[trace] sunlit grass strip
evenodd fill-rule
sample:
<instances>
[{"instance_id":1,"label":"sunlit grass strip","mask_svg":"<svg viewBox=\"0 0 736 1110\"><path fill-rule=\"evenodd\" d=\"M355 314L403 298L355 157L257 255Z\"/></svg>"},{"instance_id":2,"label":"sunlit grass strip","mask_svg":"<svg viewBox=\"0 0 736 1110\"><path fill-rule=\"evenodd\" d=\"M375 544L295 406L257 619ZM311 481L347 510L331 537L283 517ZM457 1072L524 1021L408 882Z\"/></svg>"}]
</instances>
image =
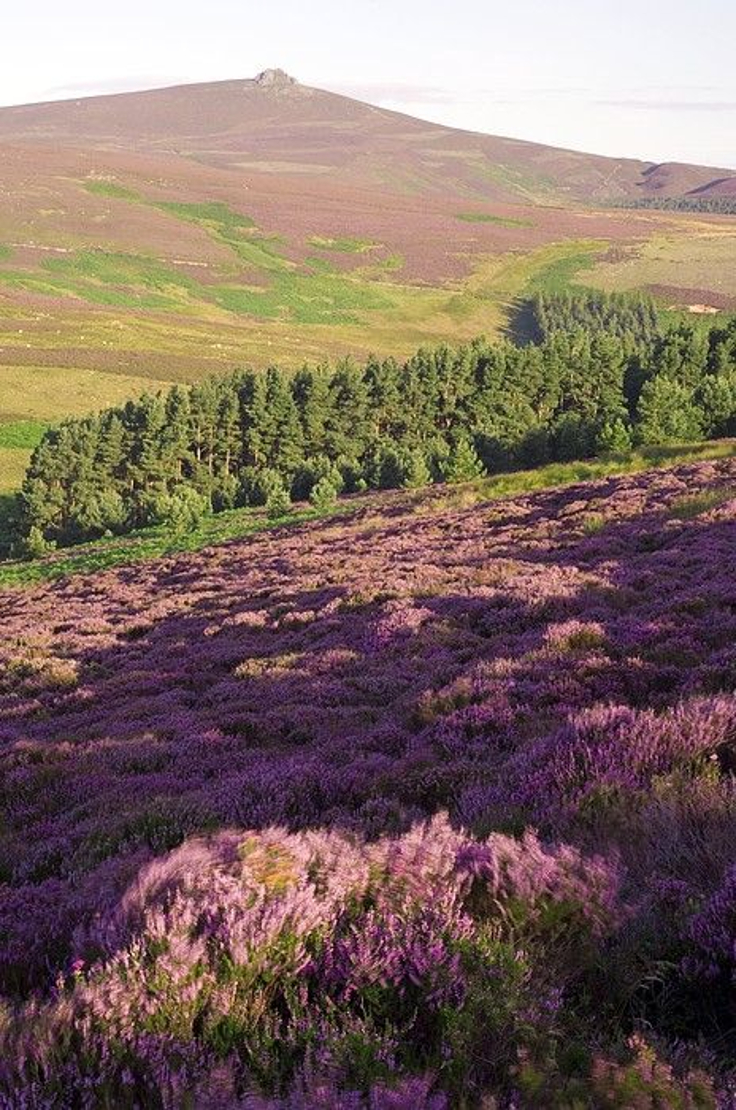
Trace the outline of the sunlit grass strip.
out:
<instances>
[{"instance_id":1,"label":"sunlit grass strip","mask_svg":"<svg viewBox=\"0 0 736 1110\"><path fill-rule=\"evenodd\" d=\"M353 238L345 236L337 237L327 237L315 235L309 238L310 245L321 250L345 253L363 253L380 248L381 244L369 239Z\"/></svg>"},{"instance_id":2,"label":"sunlit grass strip","mask_svg":"<svg viewBox=\"0 0 736 1110\"><path fill-rule=\"evenodd\" d=\"M510 228L533 227L534 225L531 220L524 218L505 217L484 212L458 212L455 217L459 220L470 223L486 223Z\"/></svg>"},{"instance_id":3,"label":"sunlit grass strip","mask_svg":"<svg viewBox=\"0 0 736 1110\"><path fill-rule=\"evenodd\" d=\"M31 450L39 444L47 428L47 424L33 420L19 420L6 423L0 422L0 448Z\"/></svg>"}]
</instances>

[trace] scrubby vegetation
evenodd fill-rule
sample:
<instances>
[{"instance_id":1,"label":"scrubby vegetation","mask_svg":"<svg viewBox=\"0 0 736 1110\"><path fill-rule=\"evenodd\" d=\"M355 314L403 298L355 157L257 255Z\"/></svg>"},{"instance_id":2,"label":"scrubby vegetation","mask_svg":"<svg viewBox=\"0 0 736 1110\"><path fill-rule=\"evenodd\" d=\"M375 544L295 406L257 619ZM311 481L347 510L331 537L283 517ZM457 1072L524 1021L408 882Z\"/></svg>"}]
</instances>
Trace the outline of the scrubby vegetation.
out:
<instances>
[{"instance_id":1,"label":"scrubby vegetation","mask_svg":"<svg viewBox=\"0 0 736 1110\"><path fill-rule=\"evenodd\" d=\"M684 324L665 325L647 299L582 295L538 295L523 311L538 343L522 346L478 341L459 349L422 350L404 364L371 358L361 367L347 360L334 368L306 367L296 373L247 371L186 390L179 388L49 430L34 454L19 502L16 550L40 555L51 544L67 544L155 524L186 520L196 503L201 512L268 503L275 518L287 511L290 499L306 499L326 477L334 492L419 486L431 481L461 482L498 471L629 450L633 443L668 444L736 433L736 323L709 330Z\"/></svg>"},{"instance_id":2,"label":"scrubby vegetation","mask_svg":"<svg viewBox=\"0 0 736 1110\"><path fill-rule=\"evenodd\" d=\"M618 205L620 207L682 212L699 214L736 215L736 197L727 195L712 195L700 196L691 194L682 196L666 197L653 196L637 198L629 202Z\"/></svg>"},{"instance_id":3,"label":"scrubby vegetation","mask_svg":"<svg viewBox=\"0 0 736 1110\"><path fill-rule=\"evenodd\" d=\"M732 1107L734 1094L733 1013L736 625L736 463L718 459L491 503L464 503L462 489L437 488L373 498L356 514L114 572L0 596L0 754L4 789L0 863L0 1105L55 1109L104 1107L246 1110L571 1110Z\"/></svg>"},{"instance_id":4,"label":"scrubby vegetation","mask_svg":"<svg viewBox=\"0 0 736 1110\"><path fill-rule=\"evenodd\" d=\"M165 523L148 527L123 536L107 536L97 540L45 553L40 558L6 561L0 563L0 587L26 587L75 575L96 573L108 568L131 565L185 552L191 552L287 524L292 525L332 515L345 516L366 511L380 494L366 494L349 498L338 498L338 484L328 475L311 490L308 503L290 506L289 514L272 519L265 507L245 507L204 515L192 529L175 531ZM577 483L660 468L668 468L681 463L733 457L736 452L736 440L722 440L647 448L585 461L555 463L523 471L508 472L433 491L436 501L439 496L444 507L465 506L546 489L561 488ZM10 551L14 517L13 498L0 499L0 551ZM414 497L417 511L421 511L424 494L419 490L393 495ZM585 526L592 531L601 526L602 516L594 513Z\"/></svg>"}]
</instances>

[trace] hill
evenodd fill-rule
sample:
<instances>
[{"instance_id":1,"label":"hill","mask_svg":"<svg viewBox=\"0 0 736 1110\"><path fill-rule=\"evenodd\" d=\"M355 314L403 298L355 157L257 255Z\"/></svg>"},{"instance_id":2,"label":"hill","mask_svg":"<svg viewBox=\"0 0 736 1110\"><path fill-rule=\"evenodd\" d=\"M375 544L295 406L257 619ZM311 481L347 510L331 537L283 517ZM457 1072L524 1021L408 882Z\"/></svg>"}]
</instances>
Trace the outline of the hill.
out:
<instances>
[{"instance_id":1,"label":"hill","mask_svg":"<svg viewBox=\"0 0 736 1110\"><path fill-rule=\"evenodd\" d=\"M5 1010L0 1025L0 1097L47 1106L103 1083L111 1103L284 1108L326 1106L397 1107L453 1108L484 1093L525 1107L625 1106L632 1090L664 1105L716 1107L715 1087L727 1098L733 926L735 673L736 462L716 460L465 507L439 490L377 498L349 519L314 522L191 554L0 595L0 739L5 793L0 856L0 979L8 1000L42 993L26 1010Z\"/></svg>"},{"instance_id":2,"label":"hill","mask_svg":"<svg viewBox=\"0 0 736 1110\"><path fill-rule=\"evenodd\" d=\"M608 201L642 192L665 192L669 195L708 190L731 173L675 163L660 165L629 159L615 159L559 149L535 143L462 131L423 121L316 88L304 86L281 70L267 70L253 80L227 81L6 108L0 112L0 138L9 141L41 140L93 149L173 153L209 166L263 173L328 174L364 187L386 186L415 192L475 196L476 200L507 201L568 197L580 201Z\"/></svg>"},{"instance_id":3,"label":"hill","mask_svg":"<svg viewBox=\"0 0 736 1110\"><path fill-rule=\"evenodd\" d=\"M537 289L555 289L576 281L604 289L650 288L670 304L727 310L736 304L736 244L730 215L620 210L610 206L643 197L727 195L733 180L725 171L603 158L441 127L293 82L277 70L253 79L0 109L0 421L14 426L0 437L0 493L15 487L24 456L1 445L24 429L119 402L152 388L275 361L287 366L373 352L403 357L420 345L504 332L515 299Z\"/></svg>"}]
</instances>

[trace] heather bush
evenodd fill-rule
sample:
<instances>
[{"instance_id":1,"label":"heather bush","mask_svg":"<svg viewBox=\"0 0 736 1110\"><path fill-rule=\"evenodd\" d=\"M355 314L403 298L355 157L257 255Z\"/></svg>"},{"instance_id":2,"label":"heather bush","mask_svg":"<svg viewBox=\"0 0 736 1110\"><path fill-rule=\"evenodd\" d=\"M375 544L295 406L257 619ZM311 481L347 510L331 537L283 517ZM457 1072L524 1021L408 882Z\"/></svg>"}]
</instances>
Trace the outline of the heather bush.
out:
<instances>
[{"instance_id":1,"label":"heather bush","mask_svg":"<svg viewBox=\"0 0 736 1110\"><path fill-rule=\"evenodd\" d=\"M579 943L582 925L596 939L616 922L616 879L600 860L586 861L571 849L545 849L532 837L519 844L497 835L483 845L453 831L444 818L400 838L368 845L333 834L221 833L208 840L194 840L144 868L117 906L77 938L77 954L56 999L7 1017L2 1033L5 1090L12 1093L32 1081L47 1095L64 1073L69 1093L83 1094L85 1074L104 1073L111 1097L123 1097L127 1084L161 1097L163 1074L194 1085L213 1060L232 1061L244 1085L275 1093L298 1081L301 1073L331 1076L345 1089L367 1093L394 1077L428 1070L444 1076L447 1087L481 1092L488 1082L507 1082L517 1051L529 1038L523 1013L541 1004L532 977L546 945ZM560 998L545 1001L547 1023L555 1018ZM549 933L549 907L565 908ZM492 1067L482 1061L494 1043ZM541 1010L534 1037L541 1036ZM153 1030L166 1035L150 1042Z\"/></svg>"},{"instance_id":2,"label":"heather bush","mask_svg":"<svg viewBox=\"0 0 736 1110\"><path fill-rule=\"evenodd\" d=\"M712 981L722 978L726 979L729 991L736 983L736 864L726 870L720 885L702 907L692 916L687 928L687 935L695 951L686 961L686 968L694 973Z\"/></svg>"},{"instance_id":3,"label":"heather bush","mask_svg":"<svg viewBox=\"0 0 736 1110\"><path fill-rule=\"evenodd\" d=\"M590 1107L596 1110L717 1110L724 1104L718 1100L714 1084L707 1074L696 1069L677 1075L671 1065L661 1058L655 1049L640 1036L633 1036L622 1059L612 1059L598 1055L575 1069L581 1074L570 1075L558 1060L537 1062L527 1055L523 1056L519 1067L518 1082L523 1106L543 1110L574 1110L578 1107Z\"/></svg>"}]
</instances>

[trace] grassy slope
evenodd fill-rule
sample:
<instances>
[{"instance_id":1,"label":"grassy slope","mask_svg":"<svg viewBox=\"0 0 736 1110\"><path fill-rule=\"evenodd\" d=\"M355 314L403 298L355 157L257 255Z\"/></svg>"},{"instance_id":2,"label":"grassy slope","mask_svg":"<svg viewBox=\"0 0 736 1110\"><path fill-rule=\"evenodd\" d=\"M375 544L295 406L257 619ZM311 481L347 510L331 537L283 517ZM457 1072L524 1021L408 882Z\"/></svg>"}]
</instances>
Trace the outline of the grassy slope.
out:
<instances>
[{"instance_id":1,"label":"grassy slope","mask_svg":"<svg viewBox=\"0 0 736 1110\"><path fill-rule=\"evenodd\" d=\"M0 498L15 491L21 483L33 449L40 441L46 426L42 421L23 420L10 423L0 423Z\"/></svg>"},{"instance_id":2,"label":"grassy slope","mask_svg":"<svg viewBox=\"0 0 736 1110\"><path fill-rule=\"evenodd\" d=\"M159 205L174 219L198 224L214 240L232 250L233 262L205 281L152 258L102 250L85 250L42 260L39 268L22 270L10 262L0 268L0 286L40 294L53 294L70 305L51 329L39 325L37 312L0 310L0 332L6 361L18 360L0 369L6 387L0 395L0 420L34 415L46 419L91 410L174 380L191 381L211 372L250 362L276 361L297 366L305 360L355 353L403 354L425 343L466 339L503 330L509 303L529 286L555 284L606 247L603 241L561 242L524 253L477 259L473 273L465 282L447 288L405 284L397 278L402 261L393 256L379 258L370 243L342 238L314 244L308 267L294 265L283 252L283 247L223 205ZM346 272L335 268L329 258L336 253L353 255L355 266ZM34 365L25 365L31 335ZM65 366L53 365L63 353Z\"/></svg>"},{"instance_id":3,"label":"grassy slope","mask_svg":"<svg viewBox=\"0 0 736 1110\"><path fill-rule=\"evenodd\" d=\"M707 304L708 293L715 294L716 300L723 296L736 301L736 218L724 217L707 224L683 220L683 227L688 229L688 234L679 237L659 235L624 252L620 257L599 262L586 277L586 282L608 292L626 291L646 287L670 286L675 296L677 289L702 291Z\"/></svg>"},{"instance_id":4,"label":"grassy slope","mask_svg":"<svg viewBox=\"0 0 736 1110\"><path fill-rule=\"evenodd\" d=\"M584 271L584 283L615 288L658 282L691 286L708 281L729 287L736 270L736 237L728 220L631 215L632 244L615 246L609 237L621 213L578 213L573 230L569 211L559 210L560 240L540 246L526 209L524 218L459 207L448 217L464 244L465 279L408 280L402 277L404 261L387 236L351 236L339 207L330 233L278 237L222 201L182 202L151 197L114 181L79 181L72 188L108 203L116 227L152 219L167 242L186 242L185 257L196 244L203 260L186 265L106 240L104 215L89 216L93 239L54 238L51 223L39 235L44 248L30 252L6 244L0 255L0 388L0 420L32 415L47 419L101 406L140 392L148 382L190 381L249 362L259 366L275 360L286 365L352 354L404 355L422 344L504 332L510 302L531 289L564 287ZM468 228L486 226L498 228L510 247L485 254L480 239L468 254ZM436 225L432 234L445 242L453 231Z\"/></svg>"},{"instance_id":5,"label":"grassy slope","mask_svg":"<svg viewBox=\"0 0 736 1110\"><path fill-rule=\"evenodd\" d=\"M649 449L607 459L552 465L532 470L501 475L457 486L432 486L419 491L371 495L346 499L328 512L320 514L314 510L301 508L277 522L270 521L262 510L240 509L208 517L197 530L187 533L173 533L161 527L148 529L124 538L114 538L69 549L33 562L11 562L0 565L0 587L24 587L76 574L88 574L107 568L137 563L236 539L269 528L313 521L321 517L348 515L361 510L380 498L401 498L416 514L433 513L449 507L463 507L538 490L565 486L617 474L634 473L656 467L674 466L682 462L733 456L736 452L736 441L729 440Z\"/></svg>"}]
</instances>

